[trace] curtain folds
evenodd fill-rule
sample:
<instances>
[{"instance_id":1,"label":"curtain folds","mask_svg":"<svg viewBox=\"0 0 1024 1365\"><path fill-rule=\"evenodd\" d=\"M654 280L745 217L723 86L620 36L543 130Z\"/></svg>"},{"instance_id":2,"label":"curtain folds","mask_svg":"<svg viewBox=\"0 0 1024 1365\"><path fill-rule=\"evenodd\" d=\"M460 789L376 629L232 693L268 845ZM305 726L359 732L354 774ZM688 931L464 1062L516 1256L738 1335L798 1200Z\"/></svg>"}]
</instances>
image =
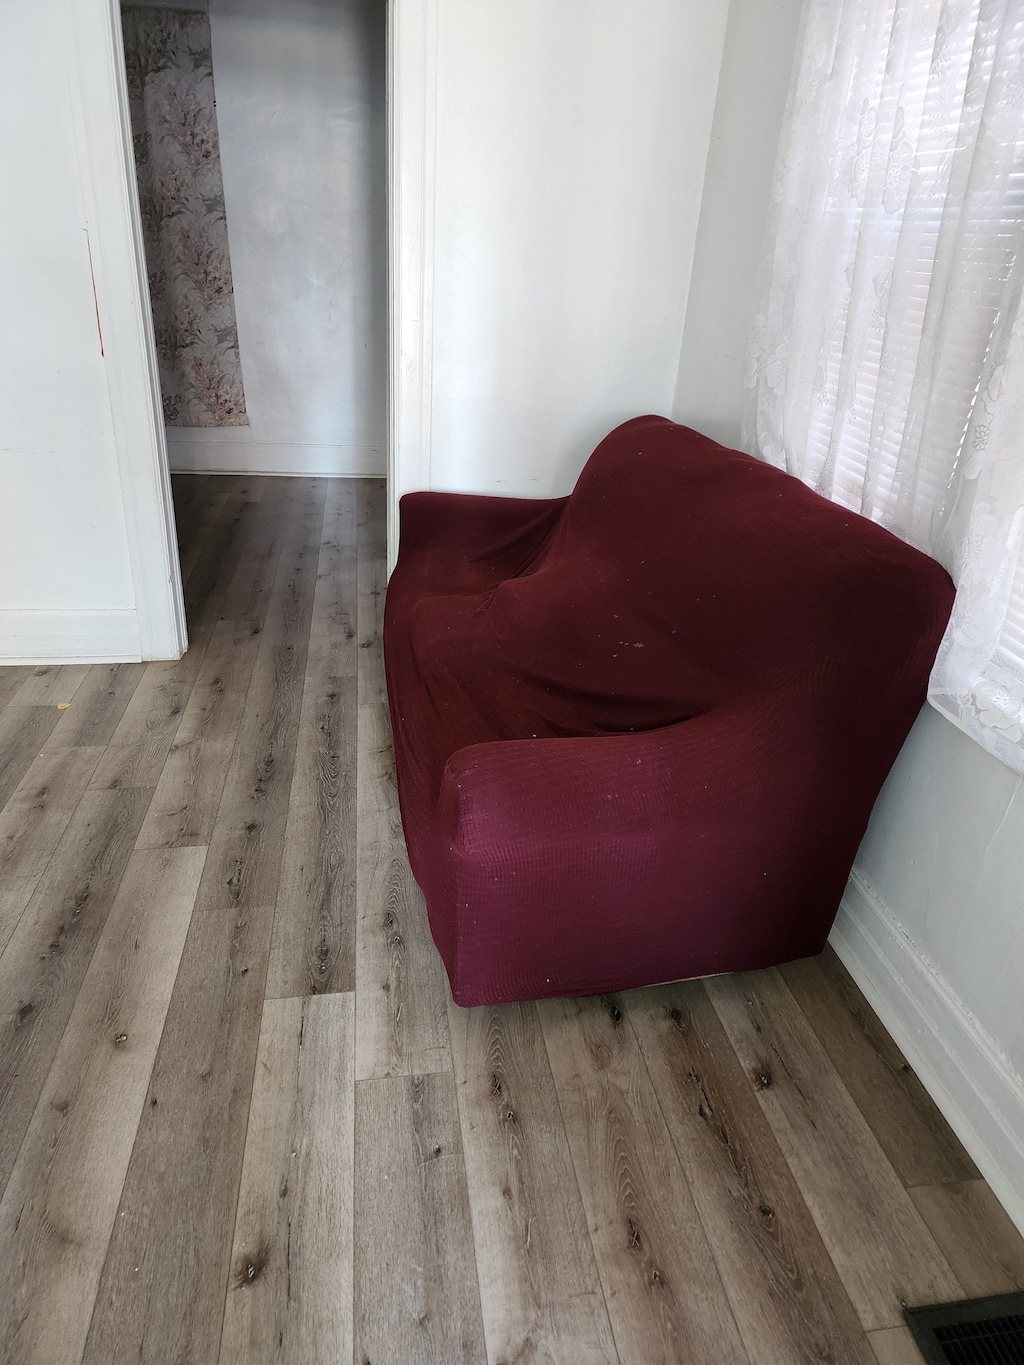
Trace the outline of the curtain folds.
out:
<instances>
[{"instance_id":1,"label":"curtain folds","mask_svg":"<svg viewBox=\"0 0 1024 1365\"><path fill-rule=\"evenodd\" d=\"M827 497L880 523L942 561L958 582L957 606L933 675L933 702L999 757L1024 773L1024 664L1006 634L1015 612L1024 610L1024 571L1020 567L1024 515L1024 0L808 0L773 191L758 304L751 332L743 435L748 450L793 473Z\"/></svg>"}]
</instances>

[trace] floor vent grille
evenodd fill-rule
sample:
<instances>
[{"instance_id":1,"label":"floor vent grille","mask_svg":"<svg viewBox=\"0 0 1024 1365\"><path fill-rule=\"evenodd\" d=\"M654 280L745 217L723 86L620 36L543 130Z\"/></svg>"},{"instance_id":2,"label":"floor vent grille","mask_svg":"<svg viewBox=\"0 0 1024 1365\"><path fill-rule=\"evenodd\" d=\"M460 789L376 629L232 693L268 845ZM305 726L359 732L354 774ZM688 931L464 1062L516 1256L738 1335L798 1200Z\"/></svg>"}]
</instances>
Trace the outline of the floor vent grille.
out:
<instances>
[{"instance_id":1,"label":"floor vent grille","mask_svg":"<svg viewBox=\"0 0 1024 1365\"><path fill-rule=\"evenodd\" d=\"M1024 1365L1024 1292L929 1307L905 1309L906 1322L928 1365Z\"/></svg>"}]
</instances>

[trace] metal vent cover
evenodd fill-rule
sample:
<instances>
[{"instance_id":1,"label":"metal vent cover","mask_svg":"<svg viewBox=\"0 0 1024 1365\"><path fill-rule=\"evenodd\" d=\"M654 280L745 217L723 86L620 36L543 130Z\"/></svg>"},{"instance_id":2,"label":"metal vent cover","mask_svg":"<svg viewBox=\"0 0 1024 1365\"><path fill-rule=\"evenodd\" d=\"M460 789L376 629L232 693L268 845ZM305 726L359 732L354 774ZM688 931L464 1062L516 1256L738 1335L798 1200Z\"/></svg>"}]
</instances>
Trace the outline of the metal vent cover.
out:
<instances>
[{"instance_id":1,"label":"metal vent cover","mask_svg":"<svg viewBox=\"0 0 1024 1365\"><path fill-rule=\"evenodd\" d=\"M1024 1365L1024 1292L1008 1294L935 1306L904 1309L905 1320L928 1365Z\"/></svg>"}]
</instances>

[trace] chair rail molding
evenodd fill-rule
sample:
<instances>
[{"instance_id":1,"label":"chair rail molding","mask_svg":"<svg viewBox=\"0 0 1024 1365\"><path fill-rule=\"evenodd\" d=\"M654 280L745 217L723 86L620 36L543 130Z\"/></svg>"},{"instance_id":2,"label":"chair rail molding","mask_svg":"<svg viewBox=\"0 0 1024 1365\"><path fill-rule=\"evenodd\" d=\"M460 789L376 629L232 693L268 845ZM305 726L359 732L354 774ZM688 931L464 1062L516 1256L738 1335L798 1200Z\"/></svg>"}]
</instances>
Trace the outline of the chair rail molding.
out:
<instances>
[{"instance_id":1,"label":"chair rail molding","mask_svg":"<svg viewBox=\"0 0 1024 1365\"><path fill-rule=\"evenodd\" d=\"M120 478L136 602L139 648L143 659L178 658L188 645L176 537L134 160L119 5L118 0L61 0L60 10L76 141L82 209L94 279L97 315L103 341L112 424Z\"/></svg>"},{"instance_id":2,"label":"chair rail molding","mask_svg":"<svg viewBox=\"0 0 1024 1365\"><path fill-rule=\"evenodd\" d=\"M398 501L405 491L430 488L431 469L432 345L434 254L434 197L437 87L438 0L389 0L387 16L387 60L389 229L388 568L390 573L398 553Z\"/></svg>"}]
</instances>

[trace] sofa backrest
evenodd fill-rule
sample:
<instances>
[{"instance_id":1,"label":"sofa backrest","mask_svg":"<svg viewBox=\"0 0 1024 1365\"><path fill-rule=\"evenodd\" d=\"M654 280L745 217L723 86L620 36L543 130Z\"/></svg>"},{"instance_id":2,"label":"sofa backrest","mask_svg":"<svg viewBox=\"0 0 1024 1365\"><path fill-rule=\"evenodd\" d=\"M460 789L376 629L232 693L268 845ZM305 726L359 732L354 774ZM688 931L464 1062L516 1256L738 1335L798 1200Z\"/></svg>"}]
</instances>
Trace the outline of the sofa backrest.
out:
<instances>
[{"instance_id":1,"label":"sofa backrest","mask_svg":"<svg viewBox=\"0 0 1024 1365\"><path fill-rule=\"evenodd\" d=\"M593 679L598 691L639 703L636 725L664 724L746 693L795 691L820 698L828 708L872 706L871 690L904 691L920 705L932 661L952 604L953 586L941 566L868 519L826 501L793 477L661 417L641 417L618 427L600 444L584 468L555 531L525 575L512 585L524 622L532 610L554 612L554 625L568 637L564 681Z\"/></svg>"}]
</instances>

